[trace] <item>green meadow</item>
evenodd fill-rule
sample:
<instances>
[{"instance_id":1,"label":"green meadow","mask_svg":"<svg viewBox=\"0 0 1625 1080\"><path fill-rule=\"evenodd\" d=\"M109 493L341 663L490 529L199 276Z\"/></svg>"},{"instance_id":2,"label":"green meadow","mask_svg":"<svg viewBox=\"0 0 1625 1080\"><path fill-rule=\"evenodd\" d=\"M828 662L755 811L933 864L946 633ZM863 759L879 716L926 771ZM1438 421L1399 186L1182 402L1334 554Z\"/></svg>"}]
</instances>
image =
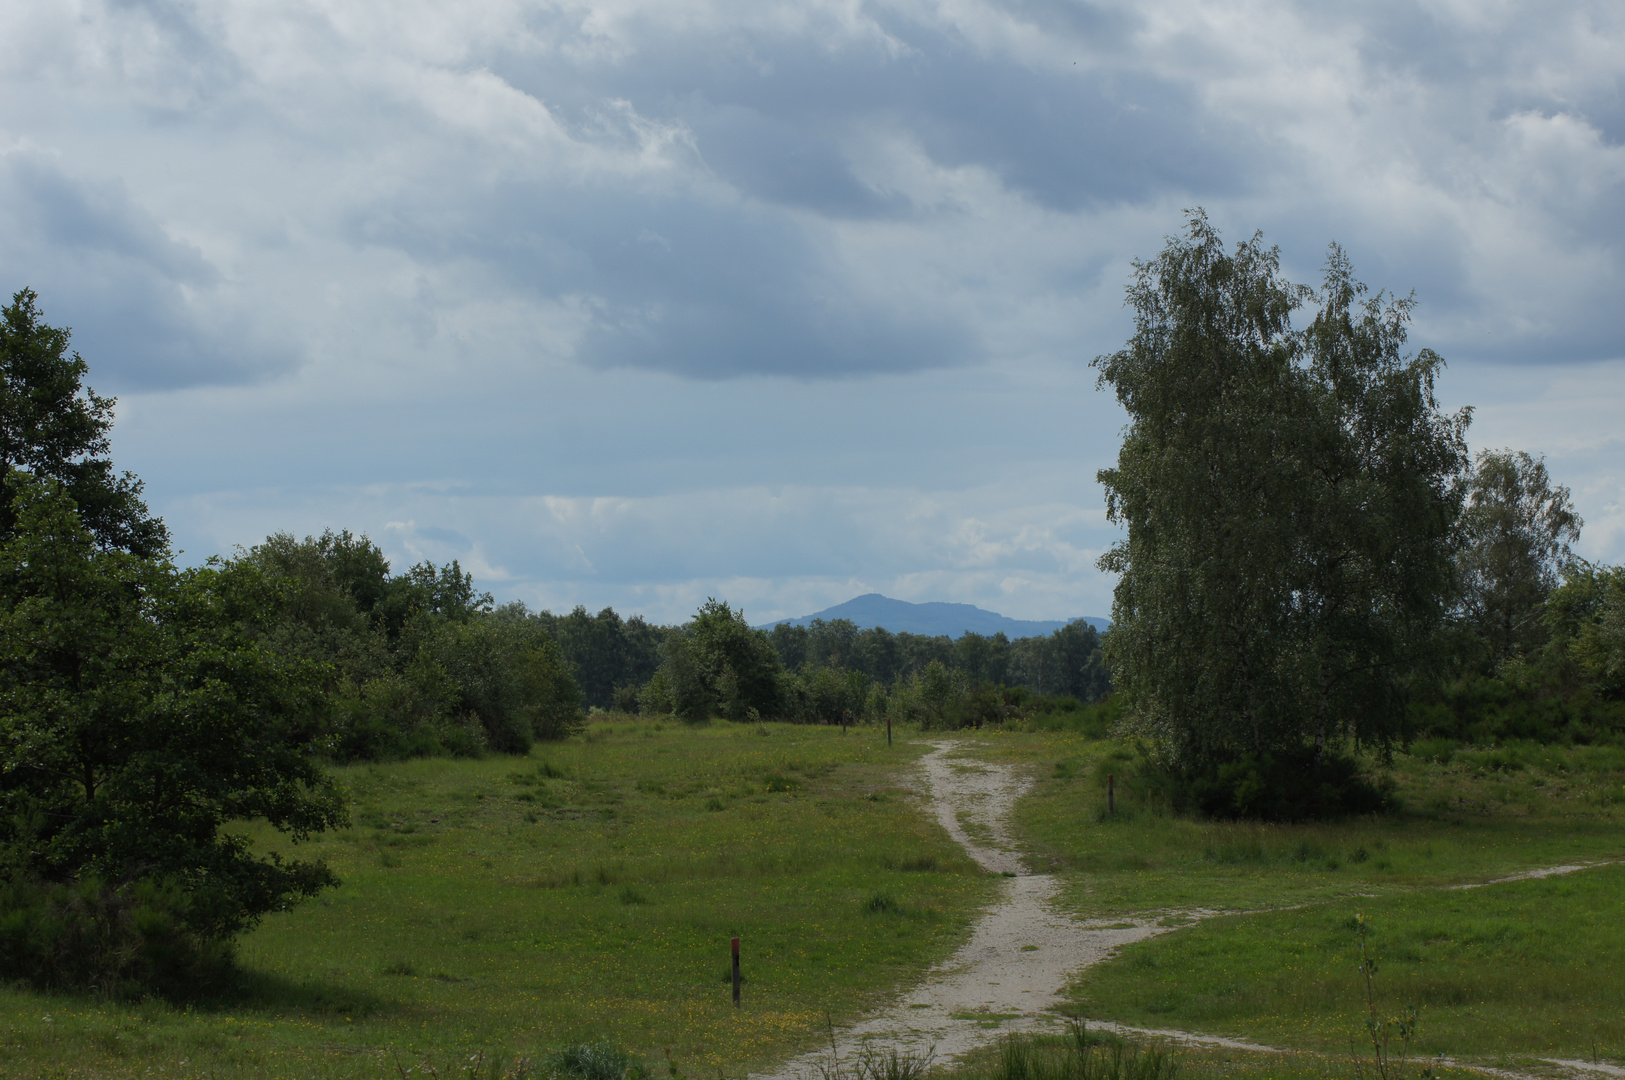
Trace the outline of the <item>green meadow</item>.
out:
<instances>
[{"instance_id":1,"label":"green meadow","mask_svg":"<svg viewBox=\"0 0 1625 1080\"><path fill-rule=\"evenodd\" d=\"M988 759L1027 762L1037 778L1033 791L1018 805L1017 820L1031 864L1059 871L1068 883L1067 900L1078 912L1096 916L1166 909L1255 910L1419 886L1436 887L1490 880L1541 867L1625 856L1625 746L1523 746L1451 751L1448 761L1398 754L1388 768L1371 763L1393 785L1398 811L1331 823L1273 824L1204 821L1174 816L1146 807L1135 794L1132 753L1119 743L1068 733L1000 732L981 739ZM1116 814L1107 814L1107 776L1117 777Z\"/></svg>"},{"instance_id":2,"label":"green meadow","mask_svg":"<svg viewBox=\"0 0 1625 1080\"><path fill-rule=\"evenodd\" d=\"M0 1070L9 1076L392 1076L423 1063L444 1073L480 1054L490 1064L572 1042L608 1039L651 1061L673 1060L691 1077L737 1076L815 1041L827 1023L849 1019L956 947L991 888L981 873L918 808L908 768L927 747L901 743L888 750L882 731L786 725L686 725L618 718L591 723L583 736L539 747L528 758L431 759L339 770L352 798L352 827L300 847L325 857L343 879L341 887L265 922L241 943L242 986L234 998L186 1006L116 1003L0 990ZM743 1006L735 1010L727 977L731 936L743 939Z\"/></svg>"},{"instance_id":3,"label":"green meadow","mask_svg":"<svg viewBox=\"0 0 1625 1080\"><path fill-rule=\"evenodd\" d=\"M1135 795L1131 754L1119 744L1064 734L999 733L982 739L988 757L1030 762L1039 780L1017 811L1032 862L1054 868L1067 884L1066 901L1081 917L1157 914L1177 930L1125 948L1116 958L1086 970L1072 989L1072 1012L1096 1020L1243 1038L1308 1054L1300 1060L1212 1051L1191 1052L1188 1064L1238 1073L1344 1075L1371 1056L1365 1021L1374 1003L1379 1020L1399 1019L1414 1005L1419 1019L1410 1052L1485 1064L1536 1065L1548 1058L1625 1062L1625 802L1625 747L1511 744L1493 748L1422 747L1385 768L1400 807L1393 813L1335 823L1280 825L1205 822L1173 817L1141 804ZM1367 952L1376 965L1369 1003L1361 975L1357 915L1367 917ZM1586 865L1578 872L1534 880L1487 882L1561 865ZM1107 775L1117 777L1116 813L1107 812Z\"/></svg>"},{"instance_id":4,"label":"green meadow","mask_svg":"<svg viewBox=\"0 0 1625 1080\"><path fill-rule=\"evenodd\" d=\"M229 999L183 1005L0 991L0 1075L26 1077L502 1075L553 1046L609 1039L666 1076L668 1059L689 1078L738 1077L810 1047L952 952L994 887L923 812L914 764L927 747L915 731L888 748L881 729L659 721L600 715L583 734L516 758L430 759L339 770L352 799L352 826L308 844L340 873L342 887L266 921L240 944L241 985ZM1310 825L1217 824L1170 816L1140 799L1131 752L1112 740L1011 727L958 735L967 753L1024 766L1035 779L1014 820L1030 864L1059 874L1065 903L1082 918L1156 917L1172 929L1080 974L1065 1011L1095 1021L1245 1037L1291 1054L1184 1048L1169 1055L1180 1076L1355 1077L1371 1073L1356 915L1366 916L1379 1018L1418 1008L1414 1056L1519 1067L1550 1058L1625 1060L1625 855L1625 749L1618 747L1432 747L1385 767L1400 809L1381 816ZM954 1067L969 1079L1088 1080L1044 1065L1057 1043L1040 1041L1025 1058L997 1045ZM730 1003L728 940L743 939L743 1008ZM1593 864L1565 876L1461 888L1554 865ZM1107 811L1107 775L1115 777L1116 810Z\"/></svg>"}]
</instances>

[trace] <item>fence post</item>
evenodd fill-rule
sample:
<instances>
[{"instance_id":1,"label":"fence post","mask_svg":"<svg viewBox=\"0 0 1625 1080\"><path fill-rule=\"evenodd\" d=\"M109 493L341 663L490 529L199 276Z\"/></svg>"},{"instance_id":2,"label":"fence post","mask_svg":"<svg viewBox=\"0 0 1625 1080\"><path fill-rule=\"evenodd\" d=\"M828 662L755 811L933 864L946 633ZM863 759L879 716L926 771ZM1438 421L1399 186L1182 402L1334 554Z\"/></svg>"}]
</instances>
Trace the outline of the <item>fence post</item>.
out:
<instances>
[{"instance_id":1,"label":"fence post","mask_svg":"<svg viewBox=\"0 0 1625 1080\"><path fill-rule=\"evenodd\" d=\"M1108 809L1109 815L1115 815L1115 809L1114 774L1108 774Z\"/></svg>"},{"instance_id":2,"label":"fence post","mask_svg":"<svg viewBox=\"0 0 1625 1080\"><path fill-rule=\"evenodd\" d=\"M733 937L731 941L732 957L732 999L736 1008L740 1006L741 994L740 945L740 937Z\"/></svg>"},{"instance_id":3,"label":"fence post","mask_svg":"<svg viewBox=\"0 0 1625 1080\"><path fill-rule=\"evenodd\" d=\"M890 715L888 714L886 720L887 743L888 747L892 747L892 723Z\"/></svg>"}]
</instances>

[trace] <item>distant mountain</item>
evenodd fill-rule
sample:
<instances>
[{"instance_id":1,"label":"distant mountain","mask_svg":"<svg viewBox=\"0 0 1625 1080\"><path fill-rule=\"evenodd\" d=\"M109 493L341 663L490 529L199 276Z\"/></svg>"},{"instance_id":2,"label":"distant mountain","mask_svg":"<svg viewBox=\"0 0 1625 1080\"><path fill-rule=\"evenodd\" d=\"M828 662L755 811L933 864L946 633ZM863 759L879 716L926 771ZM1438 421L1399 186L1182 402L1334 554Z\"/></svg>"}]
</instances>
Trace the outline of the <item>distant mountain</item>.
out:
<instances>
[{"instance_id":1,"label":"distant mountain","mask_svg":"<svg viewBox=\"0 0 1625 1080\"><path fill-rule=\"evenodd\" d=\"M760 627L765 630L784 623L803 627L815 620L848 619L862 629L882 627L890 631L957 638L967 631L988 637L1002 631L1010 639L1047 635L1073 621L1084 621L1102 632L1110 626L1108 618L1088 617L1064 621L1017 620L969 604L940 602L914 603L889 598L877 593L870 593L801 618L783 620Z\"/></svg>"}]
</instances>

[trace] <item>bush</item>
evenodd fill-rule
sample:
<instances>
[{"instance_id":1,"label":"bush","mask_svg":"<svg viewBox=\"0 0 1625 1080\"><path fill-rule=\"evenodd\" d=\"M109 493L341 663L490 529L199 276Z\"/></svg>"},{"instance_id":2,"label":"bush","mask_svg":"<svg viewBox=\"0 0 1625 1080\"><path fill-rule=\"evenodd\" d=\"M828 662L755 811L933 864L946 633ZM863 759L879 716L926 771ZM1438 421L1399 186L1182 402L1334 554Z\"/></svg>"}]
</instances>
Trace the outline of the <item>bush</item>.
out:
<instances>
[{"instance_id":1,"label":"bush","mask_svg":"<svg viewBox=\"0 0 1625 1080\"><path fill-rule=\"evenodd\" d=\"M425 655L448 676L457 696L456 712L477 722L488 748L505 753L525 754L535 739L561 739L580 729L583 722L582 697L556 645L537 628L520 621L474 620L462 623L449 621L424 627L421 660Z\"/></svg>"},{"instance_id":2,"label":"bush","mask_svg":"<svg viewBox=\"0 0 1625 1080\"><path fill-rule=\"evenodd\" d=\"M1447 738L1463 742L1488 744L1517 739L1547 743L1586 744L1602 740L1612 733L1625 732L1625 702L1609 701L1585 686L1566 691L1545 673L1533 668L1511 666L1502 674L1492 677L1474 675L1443 685L1426 701L1412 704L1407 722L1414 738Z\"/></svg>"},{"instance_id":3,"label":"bush","mask_svg":"<svg viewBox=\"0 0 1625 1080\"><path fill-rule=\"evenodd\" d=\"M576 1080L624 1080L645 1075L645 1070L627 1051L609 1042L601 1042L566 1045L545 1055L542 1064L551 1075Z\"/></svg>"},{"instance_id":4,"label":"bush","mask_svg":"<svg viewBox=\"0 0 1625 1080\"><path fill-rule=\"evenodd\" d=\"M116 887L92 876L73 883L10 882L0 885L0 978L24 981L40 990L93 991L109 997L135 997L147 989L169 997L195 997L220 987L233 973L231 940L211 936L197 925L208 921L197 908L197 899L172 882L146 877Z\"/></svg>"},{"instance_id":5,"label":"bush","mask_svg":"<svg viewBox=\"0 0 1625 1080\"><path fill-rule=\"evenodd\" d=\"M639 688L633 685L623 685L615 688L612 694L612 704L615 711L631 715L639 712L641 694Z\"/></svg>"},{"instance_id":6,"label":"bush","mask_svg":"<svg viewBox=\"0 0 1625 1080\"><path fill-rule=\"evenodd\" d=\"M1317 759L1313 747L1301 746L1225 760L1178 766L1142 760L1140 781L1177 812L1197 814L1208 818L1277 821L1315 820L1378 812L1389 806L1389 794L1363 774L1353 757L1328 750Z\"/></svg>"}]
</instances>

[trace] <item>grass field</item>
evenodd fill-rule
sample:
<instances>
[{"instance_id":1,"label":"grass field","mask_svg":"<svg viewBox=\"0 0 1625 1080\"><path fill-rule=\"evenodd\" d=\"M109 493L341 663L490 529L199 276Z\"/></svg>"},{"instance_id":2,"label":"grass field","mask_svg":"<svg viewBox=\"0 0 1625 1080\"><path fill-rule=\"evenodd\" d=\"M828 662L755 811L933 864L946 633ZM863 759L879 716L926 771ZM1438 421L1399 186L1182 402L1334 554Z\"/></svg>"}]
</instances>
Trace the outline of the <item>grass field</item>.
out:
<instances>
[{"instance_id":1,"label":"grass field","mask_svg":"<svg viewBox=\"0 0 1625 1080\"><path fill-rule=\"evenodd\" d=\"M353 796L353 827L300 849L325 856L343 879L342 887L266 922L241 943L244 987L237 999L188 1009L151 1001L131 1005L0 990L0 1073L9 1076L392 1076L426 1057L442 1071L478 1052L511 1056L577 1040L610 1039L657 1063L669 1050L690 1077L736 1076L811 1040L830 1016L838 1023L953 949L991 888L982 874L922 813L904 784L923 746L886 747L883 733L777 725L691 727L617 718L563 744L541 746L528 759L426 760L340 771ZM729 937L744 939L744 1008L734 1010L726 982Z\"/></svg>"},{"instance_id":2,"label":"grass field","mask_svg":"<svg viewBox=\"0 0 1625 1080\"><path fill-rule=\"evenodd\" d=\"M952 950L992 886L927 817L907 785L924 746L869 730L720 724L697 728L617 717L596 719L586 734L519 759L429 760L341 771L353 797L354 826L311 845L339 870L343 887L266 923L242 942L243 986L236 998L189 1009L152 1001L129 1005L0 989L0 1076L394 1077L426 1063L448 1078L482 1052L481 1067L576 1040L610 1039L661 1068L668 1051L691 1080L739 1076L814 1043L827 1022L848 1020ZM1029 766L1037 782L1017 808L1017 829L1032 865L1057 872L1069 907L1090 917L1155 913L1178 925L1194 910L1219 913L1130 948L1080 977L1070 1008L1091 1019L1251 1038L1301 1054L1181 1050L1181 1077L1357 1077L1365 1006L1352 918L1366 914L1382 1014L1420 1008L1417 1054L1513 1065L1551 1056L1625 1062L1625 867L1600 865L1573 875L1462 890L1448 888L1554 865L1625 857L1625 747L1460 749L1441 745L1395 760L1389 774L1402 808L1384 816L1300 827L1207 823L1172 817L1138 802L1125 748L1072 733L991 730L962 736L976 754ZM744 939L744 1009L733 1010L725 980L728 937ZM997 1048L966 1064L967 1076L1033 1080L1001 1073ZM1106 774L1119 777L1117 813L1106 813Z\"/></svg>"},{"instance_id":3,"label":"grass field","mask_svg":"<svg viewBox=\"0 0 1625 1080\"><path fill-rule=\"evenodd\" d=\"M1078 911L1095 915L1187 908L1252 910L1390 889L1476 882L1544 866L1625 856L1625 745L1561 748L1530 746L1455 752L1447 763L1398 754L1388 774L1401 806L1400 812L1327 824L1277 825L1207 822L1165 815L1139 804L1127 779L1133 756L1120 744L1061 733L998 733L980 739L990 759L1031 762L1039 782L1018 809L1018 822L1032 863L1062 872L1068 881L1067 901ZM1106 814L1106 777L1115 772L1120 783L1115 817Z\"/></svg>"},{"instance_id":4,"label":"grass field","mask_svg":"<svg viewBox=\"0 0 1625 1080\"><path fill-rule=\"evenodd\" d=\"M1421 1018L1412 1052L1529 1065L1543 1058L1620 1060L1625 1049L1625 866L1604 866L1569 875L1462 890L1416 890L1380 897L1350 897L1289 911L1213 919L1171 935L1127 947L1118 961L1088 970L1078 988L1078 1003L1090 1015L1146 1026L1242 1035L1269 1045L1304 1047L1335 1053L1367 1041L1362 1024L1366 1010L1355 921L1363 913L1368 925L1367 949L1378 966L1372 983L1380 1017L1398 1017L1414 1004Z\"/></svg>"},{"instance_id":5,"label":"grass field","mask_svg":"<svg viewBox=\"0 0 1625 1080\"><path fill-rule=\"evenodd\" d=\"M1080 916L1108 916L1197 910L1229 912L1125 949L1119 957L1088 970L1074 989L1075 1010L1092 1019L1245 1038L1315 1053L1300 1064L1233 1054L1235 1071L1277 1075L1351 1075L1350 1040L1366 1041L1355 915L1367 915L1378 1006L1385 1018L1419 1007L1418 1053L1491 1063L1526 1063L1542 1058L1625 1060L1625 866L1606 865L1625 856L1625 746L1432 748L1430 753L1397 756L1388 774L1400 803L1396 813L1330 824L1278 825L1203 822L1167 816L1137 803L1131 782L1121 785L1116 815L1106 813L1106 775L1128 778L1133 758L1121 745L1061 734L988 733L981 740L989 757L1032 762L1039 782L1017 810L1033 862L1054 867L1066 883L1065 899ZM1602 863L1575 875L1465 889L1450 889L1558 864ZM1216 1067L1216 1052L1202 1051L1190 1064Z\"/></svg>"}]
</instances>

